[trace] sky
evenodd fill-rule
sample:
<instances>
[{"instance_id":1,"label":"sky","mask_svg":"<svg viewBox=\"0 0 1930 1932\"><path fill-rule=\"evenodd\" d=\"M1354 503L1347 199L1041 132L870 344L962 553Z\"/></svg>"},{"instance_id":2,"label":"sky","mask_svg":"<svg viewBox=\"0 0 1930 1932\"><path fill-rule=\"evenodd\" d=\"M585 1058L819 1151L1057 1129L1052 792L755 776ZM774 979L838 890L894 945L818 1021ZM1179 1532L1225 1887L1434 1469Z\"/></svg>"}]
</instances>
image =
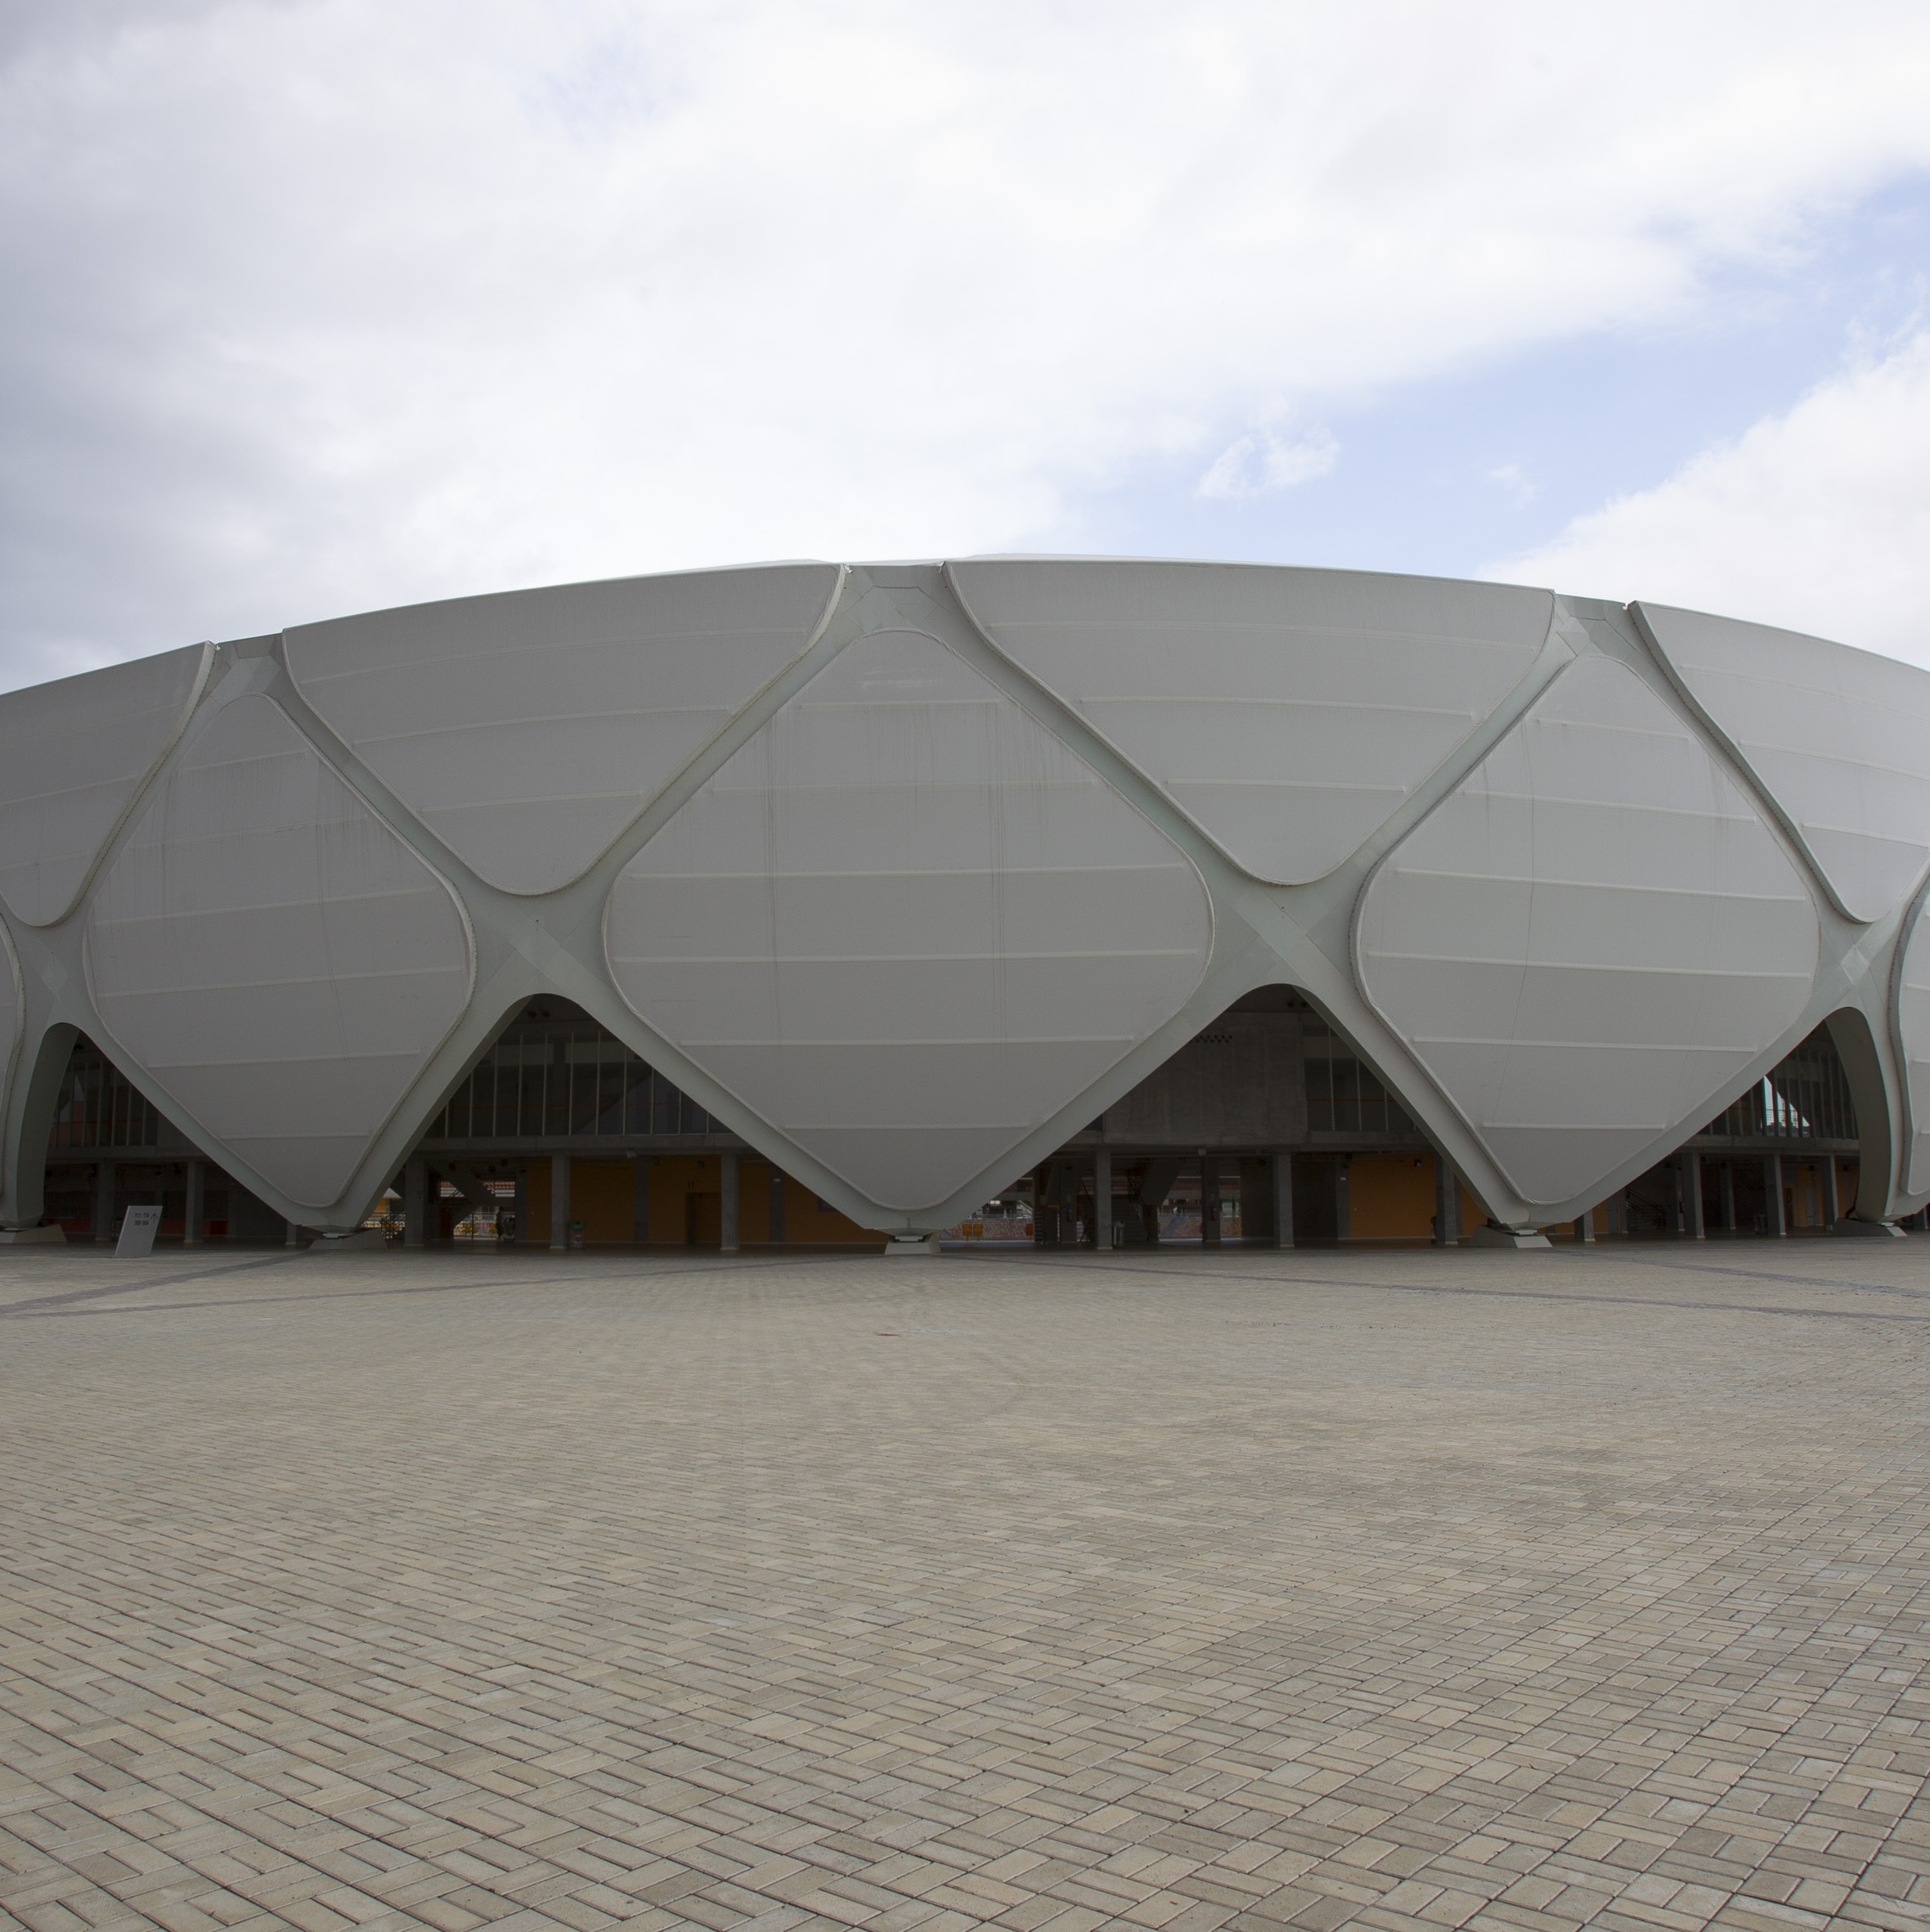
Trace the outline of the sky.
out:
<instances>
[{"instance_id":1,"label":"sky","mask_svg":"<svg viewBox=\"0 0 1930 1932\"><path fill-rule=\"evenodd\" d=\"M1643 596L1810 631L1930 665L1930 12L1915 3L1489 3L791 0L0 0L0 689L181 645L447 595L785 557L907 558L1012 550L1198 556L1497 577L1618 600Z\"/></svg>"}]
</instances>

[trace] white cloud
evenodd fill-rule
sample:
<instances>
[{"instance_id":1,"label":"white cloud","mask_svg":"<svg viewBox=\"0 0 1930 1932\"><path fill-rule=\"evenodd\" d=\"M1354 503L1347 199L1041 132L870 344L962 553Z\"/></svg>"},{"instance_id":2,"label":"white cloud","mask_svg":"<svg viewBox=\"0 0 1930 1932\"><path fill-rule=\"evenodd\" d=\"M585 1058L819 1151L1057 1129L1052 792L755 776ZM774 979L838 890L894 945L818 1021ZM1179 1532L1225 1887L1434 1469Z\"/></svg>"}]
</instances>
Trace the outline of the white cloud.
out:
<instances>
[{"instance_id":1,"label":"white cloud","mask_svg":"<svg viewBox=\"0 0 1930 1932\"><path fill-rule=\"evenodd\" d=\"M1053 541L1075 499L1150 463L1196 465L1276 404L1301 415L1537 342L1681 314L1712 266L1789 249L1826 210L1930 158L1930 12L1906 1L1641 0L1615 10L1373 0L1348 8L1268 0L582 0L566 9L509 0L92 0L7 16L0 68L0 684L208 634L231 636L379 603L525 582L778 555L909 555ZM1240 487L1282 487L1331 451L1261 435L1232 466Z\"/></svg>"},{"instance_id":2,"label":"white cloud","mask_svg":"<svg viewBox=\"0 0 1930 1932\"><path fill-rule=\"evenodd\" d=\"M1239 500L1292 487L1331 472L1338 460L1340 446L1326 429L1316 429L1295 440L1271 430L1242 435L1224 450L1198 480L1196 493L1205 498Z\"/></svg>"},{"instance_id":3,"label":"white cloud","mask_svg":"<svg viewBox=\"0 0 1930 1932\"><path fill-rule=\"evenodd\" d=\"M1930 665L1930 333L1921 333L1883 357L1865 360L1816 388L1785 413L1761 420L1734 443L1700 454L1654 488L1617 499L1574 522L1547 546L1489 565L1485 574L1550 583L1573 593L1682 604L1811 632Z\"/></svg>"},{"instance_id":4,"label":"white cloud","mask_svg":"<svg viewBox=\"0 0 1930 1932\"><path fill-rule=\"evenodd\" d=\"M1534 500L1539 492L1539 487L1520 464L1510 461L1491 469L1488 473L1488 479L1506 490L1517 503L1524 505Z\"/></svg>"}]
</instances>

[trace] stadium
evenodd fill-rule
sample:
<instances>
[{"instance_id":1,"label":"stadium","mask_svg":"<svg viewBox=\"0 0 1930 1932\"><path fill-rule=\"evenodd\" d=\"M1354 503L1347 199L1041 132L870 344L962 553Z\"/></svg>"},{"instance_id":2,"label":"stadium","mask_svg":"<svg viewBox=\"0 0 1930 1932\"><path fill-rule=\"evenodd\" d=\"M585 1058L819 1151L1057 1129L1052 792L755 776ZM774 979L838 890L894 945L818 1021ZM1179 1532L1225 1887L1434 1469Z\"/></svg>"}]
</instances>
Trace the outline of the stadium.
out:
<instances>
[{"instance_id":1,"label":"stadium","mask_svg":"<svg viewBox=\"0 0 1930 1932\"><path fill-rule=\"evenodd\" d=\"M1654 1233L1894 1233L1930 1200L1930 673L1822 640L1684 610L1500 585L1329 570L1154 561L999 557L911 564L776 564L437 602L174 651L0 697L0 1241L105 1238L130 1203L159 1203L173 1238L339 1241L390 1202L411 1246L487 1223L518 1241L747 1245L1006 1238L1087 1246L1378 1239L1503 1243Z\"/></svg>"}]
</instances>

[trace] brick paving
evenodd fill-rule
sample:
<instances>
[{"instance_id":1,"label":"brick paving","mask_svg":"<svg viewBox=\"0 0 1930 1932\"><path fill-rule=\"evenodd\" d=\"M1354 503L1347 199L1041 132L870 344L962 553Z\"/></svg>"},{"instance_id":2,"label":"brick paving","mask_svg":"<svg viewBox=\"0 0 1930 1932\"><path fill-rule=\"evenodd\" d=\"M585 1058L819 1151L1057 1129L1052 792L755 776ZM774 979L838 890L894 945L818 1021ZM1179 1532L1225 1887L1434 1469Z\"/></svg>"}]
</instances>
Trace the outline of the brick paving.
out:
<instances>
[{"instance_id":1,"label":"brick paving","mask_svg":"<svg viewBox=\"0 0 1930 1932\"><path fill-rule=\"evenodd\" d=\"M0 1255L0 1909L38 1932L86 1926L572 1927L1155 1928L1930 1926L1930 1239L1651 1245L1531 1256L1461 1251L985 1258L213 1255L119 1264L91 1250Z\"/></svg>"}]
</instances>

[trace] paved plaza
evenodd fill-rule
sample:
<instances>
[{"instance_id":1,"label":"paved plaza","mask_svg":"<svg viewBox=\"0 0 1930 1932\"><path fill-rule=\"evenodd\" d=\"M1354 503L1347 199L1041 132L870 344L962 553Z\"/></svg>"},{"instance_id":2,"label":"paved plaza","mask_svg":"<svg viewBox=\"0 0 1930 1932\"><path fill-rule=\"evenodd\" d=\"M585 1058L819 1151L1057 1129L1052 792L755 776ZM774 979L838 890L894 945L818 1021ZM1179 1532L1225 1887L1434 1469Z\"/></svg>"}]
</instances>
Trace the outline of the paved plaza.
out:
<instances>
[{"instance_id":1,"label":"paved plaza","mask_svg":"<svg viewBox=\"0 0 1930 1932\"><path fill-rule=\"evenodd\" d=\"M0 1907L38 1932L114 1925L354 1926L1035 1928L1930 1926L1930 1238L1632 1244L1585 1250L945 1256L165 1252L135 1264L89 1249L0 1253Z\"/></svg>"}]
</instances>

